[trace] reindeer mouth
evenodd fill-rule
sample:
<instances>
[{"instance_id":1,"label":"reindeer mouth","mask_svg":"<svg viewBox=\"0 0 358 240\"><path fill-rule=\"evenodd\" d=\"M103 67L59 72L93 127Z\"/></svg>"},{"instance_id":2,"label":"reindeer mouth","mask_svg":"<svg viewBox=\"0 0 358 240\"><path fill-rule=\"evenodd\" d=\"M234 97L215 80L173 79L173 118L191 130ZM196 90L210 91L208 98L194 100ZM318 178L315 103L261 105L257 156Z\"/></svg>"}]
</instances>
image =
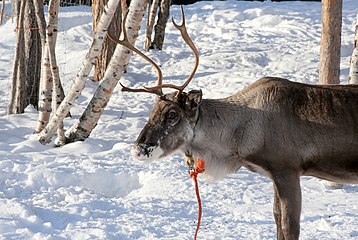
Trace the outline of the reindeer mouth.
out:
<instances>
[{"instance_id":1,"label":"reindeer mouth","mask_svg":"<svg viewBox=\"0 0 358 240\"><path fill-rule=\"evenodd\" d=\"M158 159L163 156L164 152L160 147L159 145L155 146L149 146L145 144L134 144L136 145L132 145L131 152L132 158L136 160L143 161L153 161Z\"/></svg>"}]
</instances>

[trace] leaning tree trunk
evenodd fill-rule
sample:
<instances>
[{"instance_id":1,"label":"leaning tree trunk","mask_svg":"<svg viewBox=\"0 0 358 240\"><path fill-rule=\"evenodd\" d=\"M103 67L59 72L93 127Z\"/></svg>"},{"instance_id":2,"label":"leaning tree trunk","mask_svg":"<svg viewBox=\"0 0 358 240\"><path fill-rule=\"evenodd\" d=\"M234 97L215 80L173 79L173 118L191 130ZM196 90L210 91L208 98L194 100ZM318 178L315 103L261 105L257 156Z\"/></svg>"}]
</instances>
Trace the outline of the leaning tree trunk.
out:
<instances>
[{"instance_id":1,"label":"leaning tree trunk","mask_svg":"<svg viewBox=\"0 0 358 240\"><path fill-rule=\"evenodd\" d=\"M16 114L23 113L26 107L31 104L36 108L38 108L38 101L39 83L41 68L41 38L39 32L39 27L36 21L34 4L32 0L26 1L19 1L16 3L17 13L17 18L16 22L17 26L17 44L14 62L13 78L11 96L8 112L10 114Z\"/></svg>"},{"instance_id":2,"label":"leaning tree trunk","mask_svg":"<svg viewBox=\"0 0 358 240\"><path fill-rule=\"evenodd\" d=\"M105 71L114 52L116 44L109 40L107 36L106 36L103 44L101 53L96 62L94 69L94 81L99 81L103 78ZM93 0L92 3L93 28L93 32L95 32L101 16L103 12L104 8L108 1L109 0ZM120 27L121 25L121 21L122 17L121 8L117 8L113 17L110 25L107 31L113 36L119 38L120 33L121 31Z\"/></svg>"},{"instance_id":3,"label":"leaning tree trunk","mask_svg":"<svg viewBox=\"0 0 358 240\"><path fill-rule=\"evenodd\" d=\"M66 134L68 138L68 142L81 141L85 140L90 134L95 127L101 115L111 96L113 91L123 74L125 67L128 63L131 56L132 52L125 47L120 45L118 45L108 67L103 79L97 89L89 104L77 123ZM134 44L138 35L141 23L147 4L147 0L132 0L129 9L129 13L126 22L126 28L128 37L128 41L132 44Z\"/></svg>"},{"instance_id":4,"label":"leaning tree trunk","mask_svg":"<svg viewBox=\"0 0 358 240\"><path fill-rule=\"evenodd\" d=\"M342 0L322 0L322 27L321 40L320 57L319 80L319 84L339 84L340 70L340 60L341 38L342 14Z\"/></svg>"},{"instance_id":5,"label":"leaning tree trunk","mask_svg":"<svg viewBox=\"0 0 358 240\"><path fill-rule=\"evenodd\" d=\"M78 72L76 77L73 82L67 94L57 110L46 126L41 132L39 136L39 141L44 144L49 143L52 137L74 104L76 99L81 93L85 86L85 82L89 75L95 62L101 51L103 40L106 34L108 27L118 5L120 1L116 0L109 0L102 15L99 23L91 46L83 62L81 67Z\"/></svg>"},{"instance_id":6,"label":"leaning tree trunk","mask_svg":"<svg viewBox=\"0 0 358 240\"><path fill-rule=\"evenodd\" d=\"M350 64L350 70L348 83L353 84L358 84L358 13L357 11L355 30L354 43L354 47L352 56Z\"/></svg>"},{"instance_id":7,"label":"leaning tree trunk","mask_svg":"<svg viewBox=\"0 0 358 240\"><path fill-rule=\"evenodd\" d=\"M165 31L166 25L169 17L169 13L171 2L171 0L160 0L160 10L159 8L157 23L155 27L155 34L154 38L153 45L152 47L155 49L162 50L163 44L164 43Z\"/></svg>"}]
</instances>

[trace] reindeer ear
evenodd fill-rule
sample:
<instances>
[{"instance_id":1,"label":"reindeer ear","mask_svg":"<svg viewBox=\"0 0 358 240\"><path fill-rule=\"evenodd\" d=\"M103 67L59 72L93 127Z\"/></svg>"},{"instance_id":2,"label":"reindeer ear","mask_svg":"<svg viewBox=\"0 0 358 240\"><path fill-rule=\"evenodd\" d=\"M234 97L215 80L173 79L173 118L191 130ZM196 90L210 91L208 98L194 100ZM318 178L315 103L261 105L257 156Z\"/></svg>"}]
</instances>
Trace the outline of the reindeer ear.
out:
<instances>
[{"instance_id":1,"label":"reindeer ear","mask_svg":"<svg viewBox=\"0 0 358 240\"><path fill-rule=\"evenodd\" d=\"M200 90L191 90L193 91L189 91L186 98L185 106L186 110L196 110L199 106L202 100L202 91Z\"/></svg>"}]
</instances>

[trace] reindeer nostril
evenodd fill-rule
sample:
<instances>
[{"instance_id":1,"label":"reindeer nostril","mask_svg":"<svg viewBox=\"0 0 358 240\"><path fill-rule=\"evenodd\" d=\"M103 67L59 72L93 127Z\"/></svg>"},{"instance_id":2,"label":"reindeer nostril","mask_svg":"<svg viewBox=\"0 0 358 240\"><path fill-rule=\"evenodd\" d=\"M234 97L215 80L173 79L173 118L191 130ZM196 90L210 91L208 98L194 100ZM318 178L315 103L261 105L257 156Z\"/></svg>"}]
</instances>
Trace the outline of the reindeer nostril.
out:
<instances>
[{"instance_id":1,"label":"reindeer nostril","mask_svg":"<svg viewBox=\"0 0 358 240\"><path fill-rule=\"evenodd\" d=\"M151 152L152 151L148 148L146 147L141 149L141 153L146 156L149 157L149 156Z\"/></svg>"},{"instance_id":2,"label":"reindeer nostril","mask_svg":"<svg viewBox=\"0 0 358 240\"><path fill-rule=\"evenodd\" d=\"M141 148L140 151L141 156L142 155L146 155L146 151L147 152L145 148Z\"/></svg>"}]
</instances>

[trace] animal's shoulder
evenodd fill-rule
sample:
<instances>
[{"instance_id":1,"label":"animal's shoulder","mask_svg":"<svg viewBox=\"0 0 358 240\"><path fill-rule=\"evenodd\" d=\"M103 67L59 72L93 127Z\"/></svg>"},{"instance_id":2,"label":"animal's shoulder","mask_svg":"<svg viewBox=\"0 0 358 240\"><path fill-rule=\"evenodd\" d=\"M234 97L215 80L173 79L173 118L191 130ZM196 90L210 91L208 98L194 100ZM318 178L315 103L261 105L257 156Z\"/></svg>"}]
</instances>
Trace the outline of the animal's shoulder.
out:
<instances>
[{"instance_id":1,"label":"animal's shoulder","mask_svg":"<svg viewBox=\"0 0 358 240\"><path fill-rule=\"evenodd\" d=\"M266 77L256 81L227 99L230 101L235 102L240 102L244 103L248 106L255 108L263 108L268 109L287 106L289 108L300 106L315 105L313 104L321 103L340 106L346 102L351 102L353 105L357 103L358 105L358 85L314 85L301 83L290 81L286 79L273 77Z\"/></svg>"},{"instance_id":2,"label":"animal's shoulder","mask_svg":"<svg viewBox=\"0 0 358 240\"><path fill-rule=\"evenodd\" d=\"M252 95L261 94L270 91L270 89L288 88L292 88L297 83L288 80L286 79L274 77L264 77L252 83L237 93L237 94L248 95Z\"/></svg>"},{"instance_id":3,"label":"animal's shoulder","mask_svg":"<svg viewBox=\"0 0 358 240\"><path fill-rule=\"evenodd\" d=\"M302 94L309 94L330 95L334 94L343 95L358 95L358 85L315 85L296 82L281 78L273 77L266 77L258 80L248 86L238 93L250 95L254 94L257 95L266 95L280 97L286 96L291 97Z\"/></svg>"},{"instance_id":4,"label":"animal's shoulder","mask_svg":"<svg viewBox=\"0 0 358 240\"><path fill-rule=\"evenodd\" d=\"M282 90L286 88L286 89L293 88L290 86L296 84L286 79L273 77L264 77L266 78L262 78L247 86L243 89L239 91L228 99L231 101L243 101L248 103L249 102L256 101L257 98L260 97L266 98L270 96L275 96L279 94L286 94Z\"/></svg>"}]
</instances>

